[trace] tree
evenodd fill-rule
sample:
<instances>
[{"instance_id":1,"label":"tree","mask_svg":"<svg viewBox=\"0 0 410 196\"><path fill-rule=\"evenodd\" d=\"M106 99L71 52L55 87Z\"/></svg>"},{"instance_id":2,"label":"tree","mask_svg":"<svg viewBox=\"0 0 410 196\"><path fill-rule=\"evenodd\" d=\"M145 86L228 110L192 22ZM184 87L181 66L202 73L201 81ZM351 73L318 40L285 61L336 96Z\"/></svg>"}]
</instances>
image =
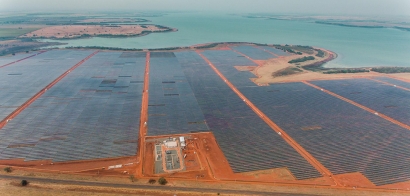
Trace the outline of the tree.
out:
<instances>
[{"instance_id":1,"label":"tree","mask_svg":"<svg viewBox=\"0 0 410 196\"><path fill-rule=\"evenodd\" d=\"M149 182L151 184L155 184L156 182L156 180L154 179L149 179L148 183Z\"/></svg>"},{"instance_id":2,"label":"tree","mask_svg":"<svg viewBox=\"0 0 410 196\"><path fill-rule=\"evenodd\" d=\"M12 168L11 167L7 167L3 169L5 170L4 171L8 173L12 172Z\"/></svg>"},{"instance_id":3,"label":"tree","mask_svg":"<svg viewBox=\"0 0 410 196\"><path fill-rule=\"evenodd\" d=\"M26 180L22 180L21 182L21 186L26 186L30 183Z\"/></svg>"},{"instance_id":4,"label":"tree","mask_svg":"<svg viewBox=\"0 0 410 196\"><path fill-rule=\"evenodd\" d=\"M158 181L158 183L162 185L166 185L168 183L166 179L163 177L161 177Z\"/></svg>"}]
</instances>

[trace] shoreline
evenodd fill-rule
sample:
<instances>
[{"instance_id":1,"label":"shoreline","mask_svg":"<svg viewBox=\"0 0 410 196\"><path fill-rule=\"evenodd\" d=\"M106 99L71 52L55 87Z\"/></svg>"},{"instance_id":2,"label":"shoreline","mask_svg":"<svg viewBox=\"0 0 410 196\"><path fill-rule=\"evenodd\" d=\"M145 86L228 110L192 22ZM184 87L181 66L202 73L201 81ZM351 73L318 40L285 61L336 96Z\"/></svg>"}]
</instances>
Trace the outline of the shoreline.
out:
<instances>
[{"instance_id":1,"label":"shoreline","mask_svg":"<svg viewBox=\"0 0 410 196\"><path fill-rule=\"evenodd\" d=\"M328 68L324 67L325 64L339 57L337 53L323 48L307 46L295 45L259 44L261 43L247 42L211 42L209 43L197 44L189 46L172 47L162 48L135 48L131 49L111 47L92 46L80 47L50 48L41 48L31 49L32 51L39 50L52 50L59 49L57 50L72 49L87 49L107 51L142 52L142 51L159 52L178 52L188 50L196 50L209 49L214 50L223 49L230 45L245 44L259 46L270 46L290 54L290 56L282 56L278 58L265 60L265 62L256 69L251 72L258 76L257 78L250 78L253 82L262 84L275 83L282 81L288 81L290 77L300 78L300 75L305 75L308 73L315 75L319 74L324 77L315 77L328 79L329 76L333 77L353 75L357 76L365 74L376 73L371 69L378 69L382 68L390 70L399 69L403 69L406 71L398 72L384 72L378 74L393 74L398 73L405 74L410 72L410 68L394 66L395 67L383 66L371 66L352 68L345 68L341 67L335 68ZM293 64L289 64L288 61L299 57L313 55L313 53L306 53L306 51L301 52L300 48L309 49L316 52L320 50L326 53L326 58L315 57L320 61L315 60L314 62L304 62ZM295 67L302 68L303 72L269 78L268 79L262 67L268 67L273 65L276 69L267 69L272 72L268 75L272 75L277 72L288 68ZM370 71L352 72L348 72L361 69L365 69ZM335 73L331 71L342 71L339 73ZM323 73L327 71L333 73ZM19 54L24 52L15 52ZM48 43L46 42L37 42L40 43ZM160 33L160 31L152 33ZM289 52L289 48L293 48ZM63 44L55 44L58 45L65 45ZM342 70L348 70L345 72Z\"/></svg>"}]
</instances>

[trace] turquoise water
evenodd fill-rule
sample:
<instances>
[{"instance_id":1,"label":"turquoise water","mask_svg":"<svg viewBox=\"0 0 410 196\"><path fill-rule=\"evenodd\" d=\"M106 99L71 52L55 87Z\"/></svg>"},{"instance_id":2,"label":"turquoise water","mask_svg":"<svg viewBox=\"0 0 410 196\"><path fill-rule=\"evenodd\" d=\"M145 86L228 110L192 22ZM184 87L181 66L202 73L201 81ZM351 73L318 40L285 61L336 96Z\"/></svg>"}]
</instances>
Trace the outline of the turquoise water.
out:
<instances>
[{"instance_id":1,"label":"turquoise water","mask_svg":"<svg viewBox=\"0 0 410 196\"><path fill-rule=\"evenodd\" d=\"M127 38L95 38L60 41L69 44L62 46L98 46L132 48L157 48L181 46L188 46L201 43L234 41L251 42L275 44L293 44L308 45L325 48L334 51L339 55L337 59L327 64L326 67L355 67L378 66L405 66L410 67L410 32L387 28L377 29L334 26L301 21L268 20L266 19L253 19L232 15L212 14L177 13L159 17L144 17L151 20L153 24L163 25L177 28L179 32L161 33L154 33L147 36Z\"/></svg>"}]
</instances>

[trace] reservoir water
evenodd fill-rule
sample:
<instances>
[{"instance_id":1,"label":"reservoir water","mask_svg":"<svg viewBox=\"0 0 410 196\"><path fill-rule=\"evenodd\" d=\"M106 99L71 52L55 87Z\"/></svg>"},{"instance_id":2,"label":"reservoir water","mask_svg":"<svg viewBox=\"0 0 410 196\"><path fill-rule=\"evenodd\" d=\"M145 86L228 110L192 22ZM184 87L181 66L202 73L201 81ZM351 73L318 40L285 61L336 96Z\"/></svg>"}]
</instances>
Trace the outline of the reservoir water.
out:
<instances>
[{"instance_id":1,"label":"reservoir water","mask_svg":"<svg viewBox=\"0 0 410 196\"><path fill-rule=\"evenodd\" d=\"M325 67L358 67L381 66L403 66L410 67L410 32L388 28L370 28L346 27L313 23L314 22L298 21L275 20L248 18L237 15L198 13L174 13L159 17L144 17L151 20L153 24L163 25L179 29L178 32L160 33L153 33L149 35L141 37L119 38L97 38L66 40L59 40L59 42L68 43L60 47L73 46L97 46L131 48L137 48L141 49L186 46L204 43L215 42L252 42L274 44L288 44L307 45L326 48L335 52L338 54L338 58L326 64ZM41 41L56 41L44 39Z\"/></svg>"}]
</instances>

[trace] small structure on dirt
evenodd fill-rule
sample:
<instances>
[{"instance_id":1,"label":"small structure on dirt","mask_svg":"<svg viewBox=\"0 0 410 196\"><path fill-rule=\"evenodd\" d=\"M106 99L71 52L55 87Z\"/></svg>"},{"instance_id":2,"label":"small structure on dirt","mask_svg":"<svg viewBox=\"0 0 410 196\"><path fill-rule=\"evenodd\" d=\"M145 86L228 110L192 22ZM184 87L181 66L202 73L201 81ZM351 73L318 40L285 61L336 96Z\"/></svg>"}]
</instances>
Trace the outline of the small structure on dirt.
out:
<instances>
[{"instance_id":1,"label":"small structure on dirt","mask_svg":"<svg viewBox=\"0 0 410 196\"><path fill-rule=\"evenodd\" d=\"M181 136L182 137L179 137L180 144L183 149L186 145L185 140L185 138Z\"/></svg>"},{"instance_id":2,"label":"small structure on dirt","mask_svg":"<svg viewBox=\"0 0 410 196\"><path fill-rule=\"evenodd\" d=\"M168 148L174 148L178 146L177 142L175 141L164 141L165 146Z\"/></svg>"}]
</instances>

